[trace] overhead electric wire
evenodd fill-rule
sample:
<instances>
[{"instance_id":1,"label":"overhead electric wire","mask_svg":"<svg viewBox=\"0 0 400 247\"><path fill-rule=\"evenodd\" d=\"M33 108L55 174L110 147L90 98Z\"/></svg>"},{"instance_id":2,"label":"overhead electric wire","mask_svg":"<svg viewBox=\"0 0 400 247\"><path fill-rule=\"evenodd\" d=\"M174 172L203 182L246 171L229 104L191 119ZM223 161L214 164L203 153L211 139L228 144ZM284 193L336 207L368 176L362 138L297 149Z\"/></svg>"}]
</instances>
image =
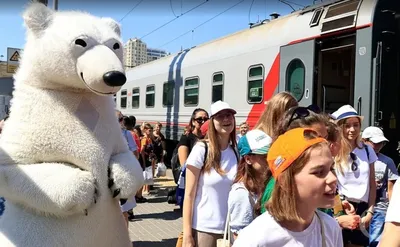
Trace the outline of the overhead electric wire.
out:
<instances>
[{"instance_id":1,"label":"overhead electric wire","mask_svg":"<svg viewBox=\"0 0 400 247\"><path fill-rule=\"evenodd\" d=\"M126 18L131 12L141 4L144 0L141 0L135 5L134 6L131 10L126 13L128 14L126 14L121 18L119 22L123 22L121 21Z\"/></svg>"},{"instance_id":2,"label":"overhead electric wire","mask_svg":"<svg viewBox=\"0 0 400 247\"><path fill-rule=\"evenodd\" d=\"M300 7L305 7L305 5L299 4L295 2L286 0L278 0L283 3L296 5Z\"/></svg>"},{"instance_id":3,"label":"overhead electric wire","mask_svg":"<svg viewBox=\"0 0 400 247\"><path fill-rule=\"evenodd\" d=\"M176 20L180 17L198 8L206 3L210 1L211 0L205 0L205 1L199 4L185 12L182 13L182 14L167 22L158 27L145 35L139 38L142 39L155 32L165 26L171 23Z\"/></svg>"},{"instance_id":4,"label":"overhead electric wire","mask_svg":"<svg viewBox=\"0 0 400 247\"><path fill-rule=\"evenodd\" d=\"M177 16L174 11L172 3L172 0L170 0L170 4L171 10L175 17L177 17Z\"/></svg>"},{"instance_id":5,"label":"overhead electric wire","mask_svg":"<svg viewBox=\"0 0 400 247\"><path fill-rule=\"evenodd\" d=\"M305 7L305 5L301 4L291 1L285 0L286 2L296 5L300 7Z\"/></svg>"},{"instance_id":6,"label":"overhead electric wire","mask_svg":"<svg viewBox=\"0 0 400 247\"><path fill-rule=\"evenodd\" d=\"M188 31L169 41L158 47L159 48L160 48L171 43L176 40L187 34L191 32L193 32L198 28L202 26L212 20L221 15L245 1L246 0L242 0L240 1L228 8L216 15L209 19L205 21Z\"/></svg>"},{"instance_id":7,"label":"overhead electric wire","mask_svg":"<svg viewBox=\"0 0 400 247\"><path fill-rule=\"evenodd\" d=\"M248 15L248 21L250 24L250 20L251 10L255 0L252 0L249 10Z\"/></svg>"}]
</instances>

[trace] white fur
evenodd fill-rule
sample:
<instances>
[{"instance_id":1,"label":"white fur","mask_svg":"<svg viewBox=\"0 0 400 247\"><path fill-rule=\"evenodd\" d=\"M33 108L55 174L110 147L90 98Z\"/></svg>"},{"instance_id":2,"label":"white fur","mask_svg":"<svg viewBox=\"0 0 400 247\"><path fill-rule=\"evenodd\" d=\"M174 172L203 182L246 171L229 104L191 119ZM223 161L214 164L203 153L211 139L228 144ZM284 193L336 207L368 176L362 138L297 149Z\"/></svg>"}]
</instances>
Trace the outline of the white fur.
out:
<instances>
[{"instance_id":1,"label":"white fur","mask_svg":"<svg viewBox=\"0 0 400 247\"><path fill-rule=\"evenodd\" d=\"M15 77L15 85L10 116L6 122L0 138L0 194L6 198L6 209L0 220L0 246L86 246L131 246L128 232L119 207L119 198L131 198L143 183L142 170L137 160L129 150L116 119L113 98L107 94L113 94L121 88L107 86L101 78L104 73L115 70L123 72L122 59L122 48L119 25L109 18L97 18L85 13L73 12L55 12L38 3L30 5L23 15L27 29L27 40L20 67ZM74 41L78 38L84 39L87 43L86 47L77 46ZM108 188L108 171L109 166L114 184L112 188ZM120 189L120 195L113 199L115 189ZM113 45L119 42L121 49L113 50ZM84 76L84 82L80 76L81 72Z\"/></svg>"}]
</instances>

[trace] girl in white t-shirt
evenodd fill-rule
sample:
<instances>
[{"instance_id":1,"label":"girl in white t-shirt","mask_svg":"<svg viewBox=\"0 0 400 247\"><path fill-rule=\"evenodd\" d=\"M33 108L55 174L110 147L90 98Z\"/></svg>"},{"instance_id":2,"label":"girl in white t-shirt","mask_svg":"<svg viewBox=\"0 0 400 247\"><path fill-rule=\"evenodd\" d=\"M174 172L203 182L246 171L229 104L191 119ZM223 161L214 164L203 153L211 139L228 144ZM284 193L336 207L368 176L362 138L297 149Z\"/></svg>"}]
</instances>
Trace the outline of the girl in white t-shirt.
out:
<instances>
[{"instance_id":1,"label":"girl in white t-shirt","mask_svg":"<svg viewBox=\"0 0 400 247\"><path fill-rule=\"evenodd\" d=\"M241 137L238 143L238 149L241 157L242 157L238 166L238 171L229 195L228 204L230 219L229 225L234 239L236 239L241 230L251 223L257 215L261 215L261 204L256 208L256 203L262 195L266 184L272 176L266 161L266 157L271 144L273 140L267 134L260 130L251 130Z\"/></svg>"},{"instance_id":2,"label":"girl in white t-shirt","mask_svg":"<svg viewBox=\"0 0 400 247\"><path fill-rule=\"evenodd\" d=\"M227 211L228 213L228 195L237 171L236 140L235 130L236 130L234 114L237 113L226 102L218 101L211 105L211 116L208 129L206 144L202 142L198 142L193 148L186 161L185 192L185 199L183 205L183 247L216 247L216 240L223 237Z\"/></svg>"},{"instance_id":3,"label":"girl in white t-shirt","mask_svg":"<svg viewBox=\"0 0 400 247\"><path fill-rule=\"evenodd\" d=\"M302 247L306 246L319 247L343 247L341 230L335 219L316 209L333 207L337 182L333 169L334 162L327 141L319 136L313 129L297 128L288 131L278 137L269 150L267 159L269 167L276 182L272 195L266 206L268 210L256 219L248 226L241 231L233 246L238 247Z\"/></svg>"},{"instance_id":4,"label":"girl in white t-shirt","mask_svg":"<svg viewBox=\"0 0 400 247\"><path fill-rule=\"evenodd\" d=\"M376 196L376 188L374 163L377 159L375 152L369 145L366 145L361 142L361 124L363 117L358 115L357 111L349 105L344 105L332 114L343 133L339 154L335 158L335 168L338 180L338 191L341 196L342 200L347 200L354 206L357 215L361 215L361 222L355 230L343 229L343 237L345 246L369 246L368 227L374 213L374 207Z\"/></svg>"}]
</instances>

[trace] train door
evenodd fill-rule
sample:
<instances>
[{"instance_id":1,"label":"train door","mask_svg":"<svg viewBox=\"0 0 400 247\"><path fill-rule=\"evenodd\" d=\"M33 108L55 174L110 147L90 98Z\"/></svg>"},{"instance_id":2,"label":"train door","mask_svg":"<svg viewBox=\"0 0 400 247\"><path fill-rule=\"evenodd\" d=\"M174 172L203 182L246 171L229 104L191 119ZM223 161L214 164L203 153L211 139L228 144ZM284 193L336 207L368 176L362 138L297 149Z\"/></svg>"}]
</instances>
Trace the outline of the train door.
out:
<instances>
[{"instance_id":1,"label":"train door","mask_svg":"<svg viewBox=\"0 0 400 247\"><path fill-rule=\"evenodd\" d=\"M400 133L398 130L398 124L400 116L400 69L400 5L399 1L382 1L378 3L375 13L373 35L374 49L375 55L373 59L373 90L371 118L371 124L383 128L385 135L389 140L389 143L383 148L382 152L389 156L398 164L400 160L399 154L397 150L400 146Z\"/></svg>"},{"instance_id":2,"label":"train door","mask_svg":"<svg viewBox=\"0 0 400 247\"><path fill-rule=\"evenodd\" d=\"M280 76L279 91L290 91L298 101L300 105L305 106L312 104L314 72L315 40L311 40L300 43L282 46L280 50Z\"/></svg>"},{"instance_id":3,"label":"train door","mask_svg":"<svg viewBox=\"0 0 400 247\"><path fill-rule=\"evenodd\" d=\"M354 97L354 84L355 62L355 33L344 36L331 38L329 39L317 40L318 62L317 72L318 78L315 79L316 87L315 95L317 100L317 103L324 112L331 113L335 111L340 107L346 104L353 105Z\"/></svg>"}]
</instances>

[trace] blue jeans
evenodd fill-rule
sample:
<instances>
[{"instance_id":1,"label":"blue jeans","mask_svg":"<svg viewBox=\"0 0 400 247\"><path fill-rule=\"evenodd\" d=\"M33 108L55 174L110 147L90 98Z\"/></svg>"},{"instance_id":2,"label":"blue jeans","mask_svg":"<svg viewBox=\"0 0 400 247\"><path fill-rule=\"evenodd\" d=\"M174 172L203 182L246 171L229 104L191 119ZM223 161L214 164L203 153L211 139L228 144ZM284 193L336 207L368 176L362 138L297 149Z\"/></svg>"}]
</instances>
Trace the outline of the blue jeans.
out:
<instances>
[{"instance_id":1,"label":"blue jeans","mask_svg":"<svg viewBox=\"0 0 400 247\"><path fill-rule=\"evenodd\" d=\"M377 247L381 238L384 228L386 214L386 210L375 209L374 214L370 223L369 232L370 236L369 239L370 243L369 247Z\"/></svg>"},{"instance_id":2,"label":"blue jeans","mask_svg":"<svg viewBox=\"0 0 400 247\"><path fill-rule=\"evenodd\" d=\"M5 208L4 202L5 202L4 198L0 197L0 217L3 213Z\"/></svg>"}]
</instances>

